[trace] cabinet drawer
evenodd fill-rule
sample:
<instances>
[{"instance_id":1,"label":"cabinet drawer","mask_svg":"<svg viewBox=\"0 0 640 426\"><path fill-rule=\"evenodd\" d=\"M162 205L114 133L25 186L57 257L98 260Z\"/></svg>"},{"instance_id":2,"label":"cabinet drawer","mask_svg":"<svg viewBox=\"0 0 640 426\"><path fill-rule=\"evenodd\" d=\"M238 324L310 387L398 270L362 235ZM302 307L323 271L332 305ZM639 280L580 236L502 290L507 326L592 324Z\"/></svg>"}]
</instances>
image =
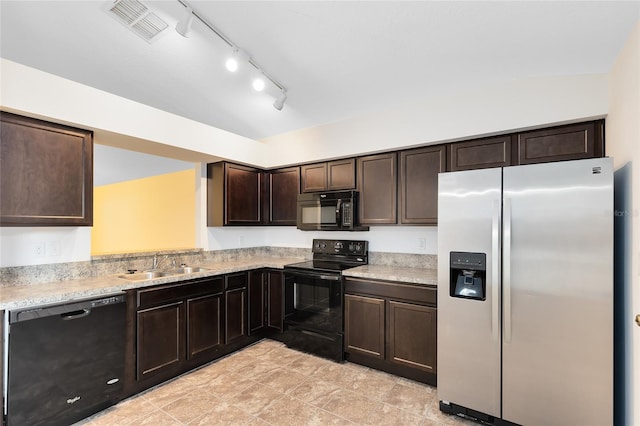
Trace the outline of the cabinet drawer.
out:
<instances>
[{"instance_id":1,"label":"cabinet drawer","mask_svg":"<svg viewBox=\"0 0 640 426\"><path fill-rule=\"evenodd\" d=\"M222 277L191 282L190 281L166 285L139 290L137 293L137 307L143 308L199 295L204 294L218 293L223 291L224 281Z\"/></svg>"},{"instance_id":2,"label":"cabinet drawer","mask_svg":"<svg viewBox=\"0 0 640 426\"><path fill-rule=\"evenodd\" d=\"M372 295L397 300L414 302L432 306L436 306L437 302L437 291L435 287L431 287L418 285L381 281L375 281L347 278L345 281L345 293Z\"/></svg>"},{"instance_id":3,"label":"cabinet drawer","mask_svg":"<svg viewBox=\"0 0 640 426\"><path fill-rule=\"evenodd\" d=\"M226 289L235 289L240 288L247 287L248 283L247 273L244 272L225 276L226 282Z\"/></svg>"}]
</instances>

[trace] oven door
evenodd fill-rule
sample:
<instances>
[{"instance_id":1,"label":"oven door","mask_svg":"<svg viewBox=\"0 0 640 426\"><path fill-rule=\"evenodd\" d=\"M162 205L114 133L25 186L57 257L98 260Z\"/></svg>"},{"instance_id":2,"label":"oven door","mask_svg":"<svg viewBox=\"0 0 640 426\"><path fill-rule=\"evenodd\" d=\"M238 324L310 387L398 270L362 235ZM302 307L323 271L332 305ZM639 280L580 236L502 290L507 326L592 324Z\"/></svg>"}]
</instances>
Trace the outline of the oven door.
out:
<instances>
[{"instance_id":1,"label":"oven door","mask_svg":"<svg viewBox=\"0 0 640 426\"><path fill-rule=\"evenodd\" d=\"M293 271L285 269L285 317L284 322L285 330L281 338L288 347L340 362L344 362L343 335L343 316L342 312L343 298L343 282L340 273L324 273L310 270L298 271Z\"/></svg>"},{"instance_id":2,"label":"oven door","mask_svg":"<svg viewBox=\"0 0 640 426\"><path fill-rule=\"evenodd\" d=\"M297 271L285 270L286 279L285 316L285 324L292 326L326 334L341 334L343 325L342 307L343 303L343 284L341 274L337 273L327 273L316 271Z\"/></svg>"}]
</instances>

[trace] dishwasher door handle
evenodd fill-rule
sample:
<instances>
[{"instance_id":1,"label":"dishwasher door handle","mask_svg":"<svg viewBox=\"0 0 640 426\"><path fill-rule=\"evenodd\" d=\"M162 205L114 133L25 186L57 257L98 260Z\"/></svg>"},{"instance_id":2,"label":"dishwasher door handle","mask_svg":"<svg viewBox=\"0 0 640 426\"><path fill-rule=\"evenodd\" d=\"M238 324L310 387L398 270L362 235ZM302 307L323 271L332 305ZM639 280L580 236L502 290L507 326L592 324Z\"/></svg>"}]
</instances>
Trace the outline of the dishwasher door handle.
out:
<instances>
[{"instance_id":1,"label":"dishwasher door handle","mask_svg":"<svg viewBox=\"0 0 640 426\"><path fill-rule=\"evenodd\" d=\"M82 318L87 316L91 313L91 309L82 309L80 310L73 311L66 313L60 314L61 318L64 320L72 320Z\"/></svg>"}]
</instances>

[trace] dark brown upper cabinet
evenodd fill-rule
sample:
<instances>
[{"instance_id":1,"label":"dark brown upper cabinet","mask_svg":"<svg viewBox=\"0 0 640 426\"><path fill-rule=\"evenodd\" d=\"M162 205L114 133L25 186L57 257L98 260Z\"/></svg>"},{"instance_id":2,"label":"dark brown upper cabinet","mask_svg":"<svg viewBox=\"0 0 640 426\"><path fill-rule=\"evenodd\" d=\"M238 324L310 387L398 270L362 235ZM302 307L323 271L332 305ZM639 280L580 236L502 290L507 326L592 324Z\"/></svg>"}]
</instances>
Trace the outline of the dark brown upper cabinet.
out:
<instances>
[{"instance_id":1,"label":"dark brown upper cabinet","mask_svg":"<svg viewBox=\"0 0 640 426\"><path fill-rule=\"evenodd\" d=\"M321 163L317 164L304 165L300 167L301 192L325 191L327 187L327 167L326 163Z\"/></svg>"},{"instance_id":2,"label":"dark brown upper cabinet","mask_svg":"<svg viewBox=\"0 0 640 426\"><path fill-rule=\"evenodd\" d=\"M93 132L8 113L0 112L0 226L91 226L93 221Z\"/></svg>"},{"instance_id":3,"label":"dark brown upper cabinet","mask_svg":"<svg viewBox=\"0 0 640 426\"><path fill-rule=\"evenodd\" d=\"M438 202L438 173L446 171L446 150L444 145L438 145L410 150L400 152L399 181L399 211L401 224L422 224L433 225L437 224Z\"/></svg>"},{"instance_id":4,"label":"dark brown upper cabinet","mask_svg":"<svg viewBox=\"0 0 640 426\"><path fill-rule=\"evenodd\" d=\"M327 163L327 177L328 181L327 186L327 190L347 190L356 188L355 165L355 158L350 158L348 159L332 161Z\"/></svg>"},{"instance_id":5,"label":"dark brown upper cabinet","mask_svg":"<svg viewBox=\"0 0 640 426\"><path fill-rule=\"evenodd\" d=\"M527 164L600 157L604 156L604 122L600 120L595 122L582 123L574 125L561 126L517 134L517 144L516 148L517 158L517 164Z\"/></svg>"},{"instance_id":6,"label":"dark brown upper cabinet","mask_svg":"<svg viewBox=\"0 0 640 426\"><path fill-rule=\"evenodd\" d=\"M347 190L356 188L355 175L355 159L353 158L339 160L300 166L301 192L311 192L341 190Z\"/></svg>"},{"instance_id":7,"label":"dark brown upper cabinet","mask_svg":"<svg viewBox=\"0 0 640 426\"><path fill-rule=\"evenodd\" d=\"M208 163L207 182L207 226L250 225L260 225L265 223L265 212L267 204L263 195L267 193L268 181L263 170L225 162Z\"/></svg>"},{"instance_id":8,"label":"dark brown upper cabinet","mask_svg":"<svg viewBox=\"0 0 640 426\"><path fill-rule=\"evenodd\" d=\"M512 135L500 136L453 143L449 144L449 151L448 158L449 160L448 171L457 171L496 167L510 166L512 162L511 154L512 150Z\"/></svg>"},{"instance_id":9,"label":"dark brown upper cabinet","mask_svg":"<svg viewBox=\"0 0 640 426\"><path fill-rule=\"evenodd\" d=\"M270 181L269 225L296 225L297 205L297 196L300 192L300 167L292 167L282 169L274 170L269 173Z\"/></svg>"},{"instance_id":10,"label":"dark brown upper cabinet","mask_svg":"<svg viewBox=\"0 0 640 426\"><path fill-rule=\"evenodd\" d=\"M361 157L357 159L357 165L358 175L357 184L359 192L359 217L361 225L384 224L397 224L397 173L396 168L397 156L396 152Z\"/></svg>"}]
</instances>

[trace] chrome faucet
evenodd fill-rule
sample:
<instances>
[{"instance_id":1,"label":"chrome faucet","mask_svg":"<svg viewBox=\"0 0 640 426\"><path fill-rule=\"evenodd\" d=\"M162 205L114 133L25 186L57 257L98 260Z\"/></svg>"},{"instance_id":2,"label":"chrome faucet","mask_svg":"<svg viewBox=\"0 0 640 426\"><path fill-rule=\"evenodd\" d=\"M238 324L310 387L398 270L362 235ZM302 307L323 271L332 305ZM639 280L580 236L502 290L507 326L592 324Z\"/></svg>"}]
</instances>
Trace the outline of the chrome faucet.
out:
<instances>
[{"instance_id":1,"label":"chrome faucet","mask_svg":"<svg viewBox=\"0 0 640 426\"><path fill-rule=\"evenodd\" d=\"M153 257L152 268L153 270L158 269L160 265L162 262L163 258L161 258L159 253L155 253ZM164 259L168 259L168 255L164 257Z\"/></svg>"}]
</instances>

